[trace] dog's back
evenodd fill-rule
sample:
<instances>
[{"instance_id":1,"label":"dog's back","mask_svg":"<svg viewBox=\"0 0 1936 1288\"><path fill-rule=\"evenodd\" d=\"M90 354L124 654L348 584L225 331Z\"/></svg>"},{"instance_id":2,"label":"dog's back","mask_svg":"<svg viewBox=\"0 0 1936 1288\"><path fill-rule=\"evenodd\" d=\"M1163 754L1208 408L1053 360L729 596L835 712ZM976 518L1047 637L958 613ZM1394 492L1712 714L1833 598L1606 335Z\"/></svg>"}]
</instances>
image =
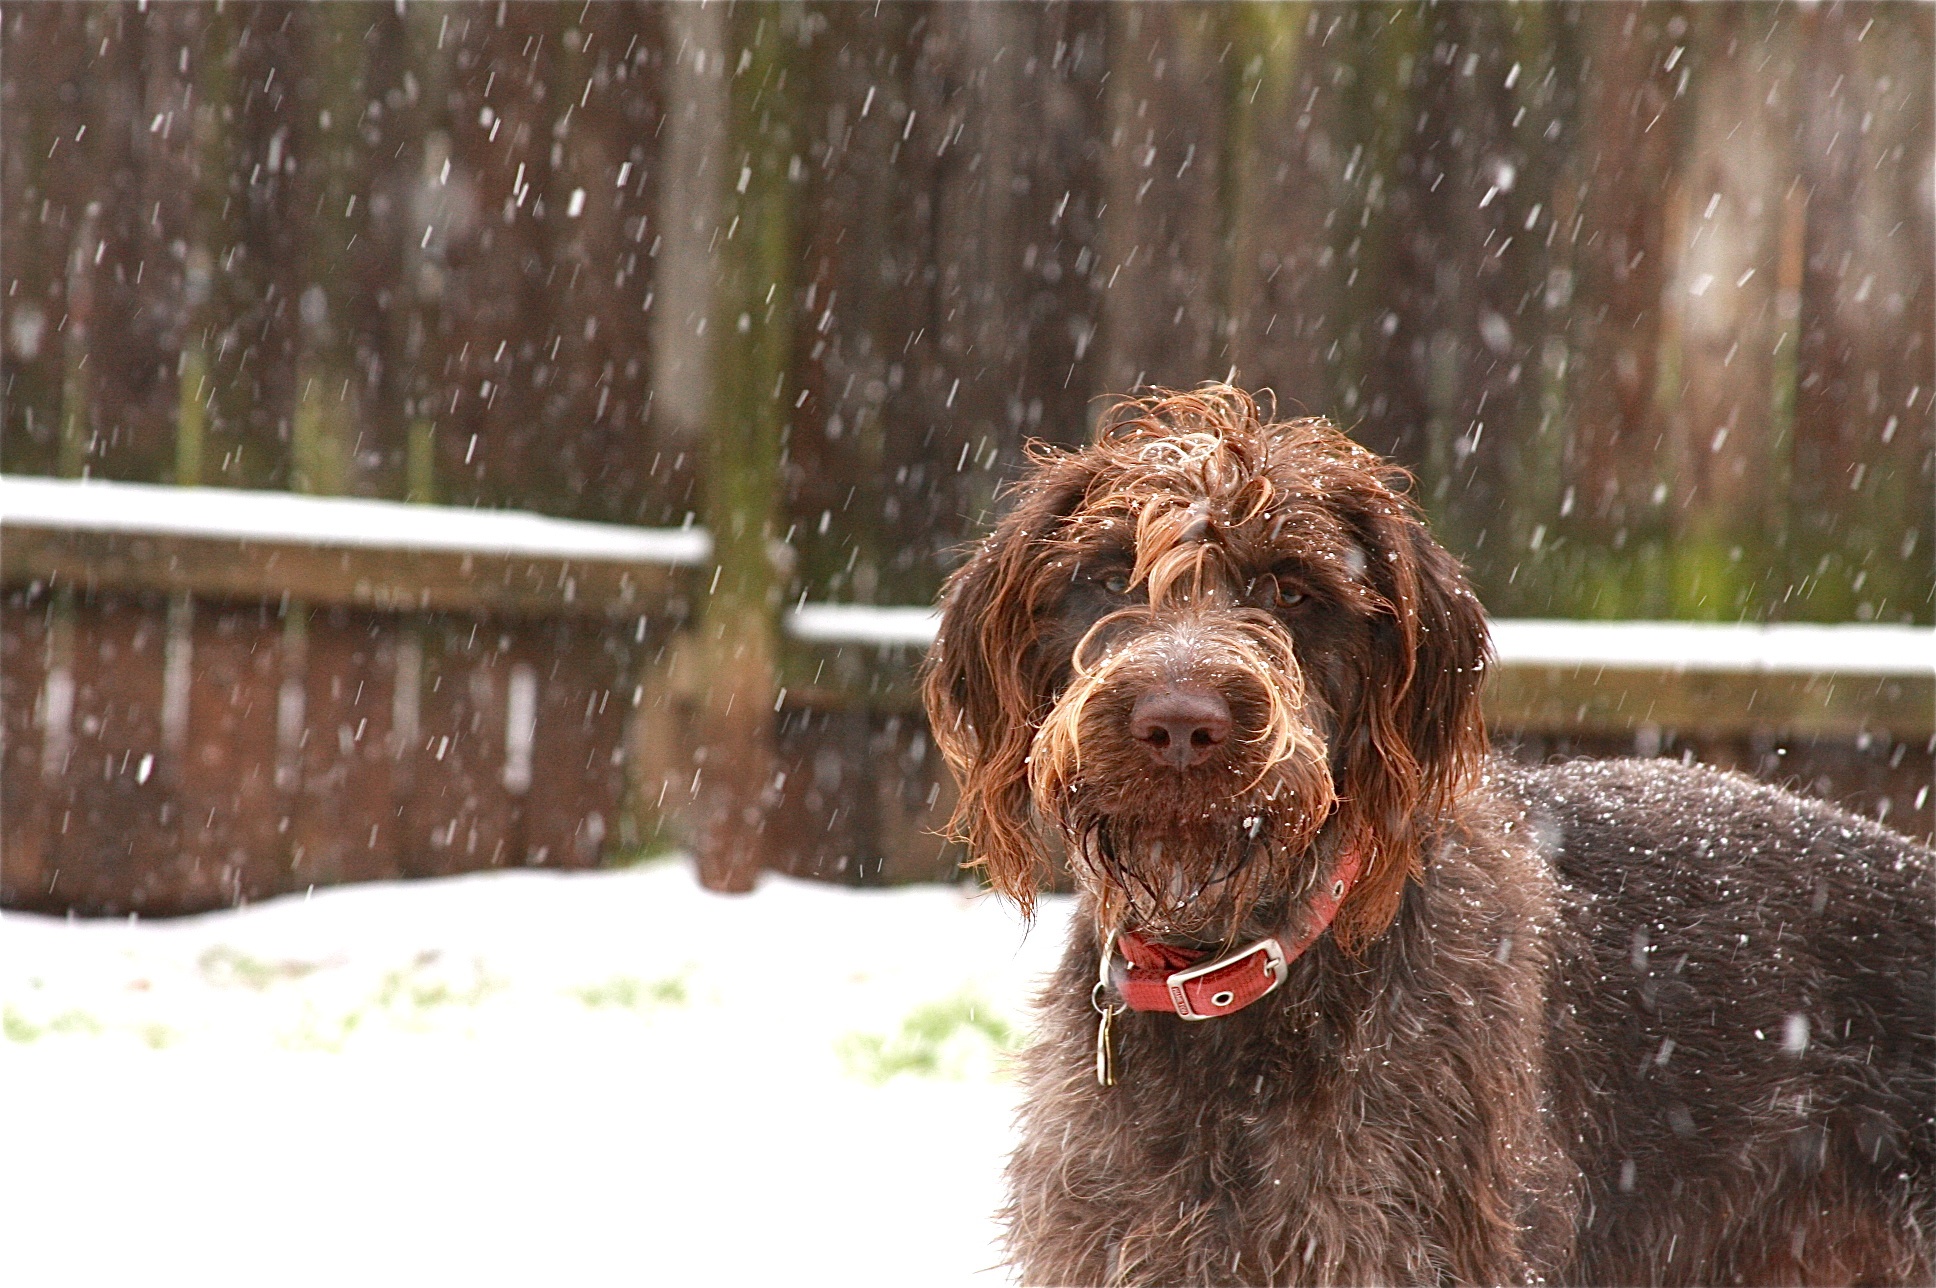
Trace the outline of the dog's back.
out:
<instances>
[{"instance_id":1,"label":"dog's back","mask_svg":"<svg viewBox=\"0 0 1936 1288\"><path fill-rule=\"evenodd\" d=\"M1549 999L1556 1109L1571 1119L1585 1188L1575 1266L1561 1277L1578 1283L1800 1283L1929 1282L1936 1212L1936 943L1930 852L1865 819L1728 774L1656 761L1578 762L1506 774L1561 882L1571 936Z\"/></svg>"}]
</instances>

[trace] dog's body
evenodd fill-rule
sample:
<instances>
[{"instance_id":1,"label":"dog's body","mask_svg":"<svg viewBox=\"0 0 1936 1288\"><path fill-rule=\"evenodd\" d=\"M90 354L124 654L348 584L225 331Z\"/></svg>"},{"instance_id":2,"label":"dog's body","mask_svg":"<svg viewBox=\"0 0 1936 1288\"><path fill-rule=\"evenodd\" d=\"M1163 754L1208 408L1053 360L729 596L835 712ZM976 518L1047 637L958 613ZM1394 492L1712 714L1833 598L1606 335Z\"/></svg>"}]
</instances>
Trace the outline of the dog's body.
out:
<instances>
[{"instance_id":1,"label":"dog's body","mask_svg":"<svg viewBox=\"0 0 1936 1288\"><path fill-rule=\"evenodd\" d=\"M1027 1057L1023 1142L1013 1164L1012 1240L1025 1283L1636 1284L1929 1283L1931 1143L1930 970L1865 970L1862 962L1927 963L1930 949L1927 867L1906 841L1870 823L1733 776L1657 762L1579 763L1534 771L1496 764L1386 934L1353 959L1325 941L1301 957L1278 993L1239 1013L1198 1024L1147 1012L1119 1018L1118 1086L1095 1085L1097 939L1079 934L1043 999L1043 1038Z\"/></svg>"},{"instance_id":2,"label":"dog's body","mask_svg":"<svg viewBox=\"0 0 1936 1288\"><path fill-rule=\"evenodd\" d=\"M1042 459L1014 511L951 584L927 688L936 733L964 785L960 822L997 887L1027 905L1039 867L1060 847L1082 892L1076 935L1042 1002L1042 1036L1023 1061L1027 1101L1011 1173L1010 1248L1025 1283L1625 1284L1928 1283L1936 1269L1936 955L1929 852L1874 824L1736 776L1648 761L1519 768L1486 756L1475 704L1485 659L1484 622L1451 561L1426 535L1390 472L1317 421L1268 426L1240 392L1212 389L1126 404L1095 449ZM1205 1021L1124 1009L1117 932L1209 957L1316 915L1329 925L1261 999ZM1101 1085L1097 1008L1109 1012L1110 1085Z\"/></svg>"}]
</instances>

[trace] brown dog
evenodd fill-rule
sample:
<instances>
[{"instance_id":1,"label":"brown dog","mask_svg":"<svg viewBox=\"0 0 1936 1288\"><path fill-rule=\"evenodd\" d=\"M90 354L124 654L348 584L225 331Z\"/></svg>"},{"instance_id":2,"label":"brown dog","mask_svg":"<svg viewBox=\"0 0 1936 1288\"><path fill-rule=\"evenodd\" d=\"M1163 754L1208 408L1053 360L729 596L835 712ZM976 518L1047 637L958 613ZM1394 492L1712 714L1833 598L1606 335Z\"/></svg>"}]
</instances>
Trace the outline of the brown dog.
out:
<instances>
[{"instance_id":1,"label":"brown dog","mask_svg":"<svg viewBox=\"0 0 1936 1288\"><path fill-rule=\"evenodd\" d=\"M1928 1284L1936 1267L1936 963L1930 852L1875 824L1736 776L1660 762L1584 763L1525 770L1488 757L1478 701L1489 645L1482 610L1403 492L1404 476L1317 419L1268 424L1242 391L1210 386L1119 404L1089 450L1039 453L995 532L949 582L925 686L932 727L962 787L956 824L993 886L1025 907L1058 854L1081 891L1074 939L1041 1004L1041 1037L1022 1062L1028 1100L1010 1173L1009 1246L1024 1281L1045 1284Z\"/></svg>"}]
</instances>

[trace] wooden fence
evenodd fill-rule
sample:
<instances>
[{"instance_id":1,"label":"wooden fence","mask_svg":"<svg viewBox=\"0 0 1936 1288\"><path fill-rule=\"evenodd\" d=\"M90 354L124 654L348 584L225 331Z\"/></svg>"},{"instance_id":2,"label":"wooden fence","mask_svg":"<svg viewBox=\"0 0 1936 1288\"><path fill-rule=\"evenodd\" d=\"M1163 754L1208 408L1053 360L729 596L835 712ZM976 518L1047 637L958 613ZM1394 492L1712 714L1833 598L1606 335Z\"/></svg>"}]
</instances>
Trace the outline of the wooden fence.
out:
<instances>
[{"instance_id":1,"label":"wooden fence","mask_svg":"<svg viewBox=\"0 0 1936 1288\"><path fill-rule=\"evenodd\" d=\"M0 478L0 572L8 591L0 621L0 898L7 906L92 913L193 911L337 881L444 874L507 865L582 867L686 839L714 736L701 726L703 673L694 670L693 603L709 587L711 538L701 530L652 531L481 511L275 494ZM858 673L851 658L806 641L788 658L794 691L762 716L778 751L770 814L749 864L855 882L948 876L955 860L929 831L943 776L900 680L870 692L870 679L906 673L918 648L891 646Z\"/></svg>"},{"instance_id":2,"label":"wooden fence","mask_svg":"<svg viewBox=\"0 0 1936 1288\"><path fill-rule=\"evenodd\" d=\"M744 888L764 861L875 878L888 855L941 871L948 860L919 830L936 786L931 752L902 698L910 649L795 637L786 605L921 605L1034 439L1082 441L1100 396L1227 375L1348 425L1358 440L1414 470L1436 529L1501 616L1932 625L1936 620L1936 199L1936 7L1885 3L1032 4L267 3L5 4L0 22L0 460L8 474L481 509L711 534L703 587L599 563L458 553L236 548L186 582L165 539L21 533L7 617L9 811L35 866L8 890L83 881L58 841L93 816L115 845L192 854L208 890L273 891L397 845L477 847L518 860L588 854L591 812L539 824L540 770L583 761L538 752L531 788L510 791L503 721L531 705L541 741L569 710L610 765L580 770L607 849L654 832L660 786L720 886ZM1817 788L1910 819L1919 742L1839 716L1834 734L1775 724L1701 751L1786 776L1804 737L1846 739ZM1668 690L1636 680L1626 700L1557 688L1520 746L1676 745L1744 693L1652 720L1632 713ZM353 772L284 734L342 701L373 812L355 847L315 839L330 808L298 786ZM418 721L441 720L478 760L373 759L364 706L404 668L428 676ZM237 752L168 797L163 733L199 747L232 725ZM48 777L44 719L66 712L60 761L127 784L113 809ZM1780 680L1810 721L1874 681ZM179 699L183 659L206 662L235 706ZM648 792L641 764L692 747ZM662 711L691 737L640 733Z\"/></svg>"},{"instance_id":3,"label":"wooden fence","mask_svg":"<svg viewBox=\"0 0 1936 1288\"><path fill-rule=\"evenodd\" d=\"M0 897L8 906L93 913L195 911L325 883L528 865L581 868L692 835L710 750L693 632L713 564L708 533L635 529L395 503L0 478L0 577L9 589L1 628ZM1914 627L1752 627L1504 621L1494 627L1501 660L1488 691L1488 717L1510 749L1686 753L1786 779L1926 834L1936 716L1936 632ZM772 709L760 713L777 751L750 865L854 882L950 878L959 856L932 834L952 797L912 698L912 669L935 629L930 610L804 604L786 613Z\"/></svg>"}]
</instances>

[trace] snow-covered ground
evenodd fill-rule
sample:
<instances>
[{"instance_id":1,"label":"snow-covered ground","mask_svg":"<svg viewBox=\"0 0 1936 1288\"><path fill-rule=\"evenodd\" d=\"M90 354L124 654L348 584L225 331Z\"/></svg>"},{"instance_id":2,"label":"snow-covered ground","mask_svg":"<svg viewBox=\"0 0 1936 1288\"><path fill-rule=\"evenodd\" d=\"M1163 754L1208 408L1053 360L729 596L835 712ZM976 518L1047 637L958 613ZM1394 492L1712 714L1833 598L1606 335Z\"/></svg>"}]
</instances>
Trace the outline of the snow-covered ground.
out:
<instances>
[{"instance_id":1,"label":"snow-covered ground","mask_svg":"<svg viewBox=\"0 0 1936 1288\"><path fill-rule=\"evenodd\" d=\"M334 889L232 912L164 922L70 922L0 916L0 1273L8 1284L1001 1284L992 1222L1015 1097L999 1048L1021 1038L1027 999L1060 950L1068 905L1050 899L1027 936L1008 908L941 887L866 892L770 877L755 895L728 899L699 890L684 863L669 863L585 874L513 873Z\"/></svg>"}]
</instances>

